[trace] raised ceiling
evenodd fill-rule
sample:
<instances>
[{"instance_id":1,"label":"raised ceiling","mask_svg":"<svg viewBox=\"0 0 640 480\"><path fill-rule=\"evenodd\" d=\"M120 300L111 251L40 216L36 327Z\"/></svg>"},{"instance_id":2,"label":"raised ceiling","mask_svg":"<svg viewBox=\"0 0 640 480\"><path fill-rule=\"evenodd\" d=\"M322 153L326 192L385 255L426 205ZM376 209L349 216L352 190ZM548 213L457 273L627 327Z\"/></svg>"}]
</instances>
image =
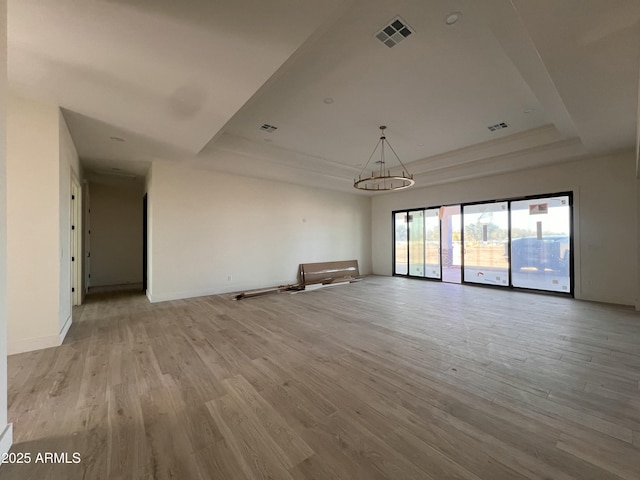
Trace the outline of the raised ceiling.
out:
<instances>
[{"instance_id":1,"label":"raised ceiling","mask_svg":"<svg viewBox=\"0 0 640 480\"><path fill-rule=\"evenodd\" d=\"M13 89L60 105L85 168L97 172L113 170L142 176L153 160L177 162L187 168L201 168L354 192L352 184L377 142L379 124L388 125L387 138L422 186L520 169L633 147L636 143L640 46L640 3L636 0L395 0L286 0L229 2L200 0L110 0L74 1L9 0L9 83ZM392 49L381 43L374 35L398 15L415 32ZM458 21L448 26L446 19L457 11ZM270 133L260 129L264 123L278 128ZM488 127L504 123L509 127L491 131Z\"/></svg>"}]
</instances>

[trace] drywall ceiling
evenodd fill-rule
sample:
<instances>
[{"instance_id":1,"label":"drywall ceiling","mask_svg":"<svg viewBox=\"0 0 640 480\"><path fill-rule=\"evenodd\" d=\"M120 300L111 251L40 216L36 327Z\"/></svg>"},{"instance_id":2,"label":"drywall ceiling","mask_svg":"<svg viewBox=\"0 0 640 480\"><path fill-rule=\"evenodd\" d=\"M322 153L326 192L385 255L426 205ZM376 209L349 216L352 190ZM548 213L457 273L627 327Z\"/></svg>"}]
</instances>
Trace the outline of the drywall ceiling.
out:
<instances>
[{"instance_id":1,"label":"drywall ceiling","mask_svg":"<svg viewBox=\"0 0 640 480\"><path fill-rule=\"evenodd\" d=\"M209 169L348 191L366 163L379 136L378 125L387 124L387 139L422 186L537 166L632 147L636 143L640 34L640 3L635 0L482 0L352 0L196 1L108 0L43 2L36 0L10 0L8 14L9 36L9 83L13 89L60 105L85 167L96 172L115 169L141 176L152 161L173 161L187 168ZM380 42L374 34L399 16L414 32L391 49ZM455 11L459 20L450 26L446 19ZM264 123L278 128L270 133L260 129ZM487 127L504 123L509 127L492 131Z\"/></svg>"}]
</instances>

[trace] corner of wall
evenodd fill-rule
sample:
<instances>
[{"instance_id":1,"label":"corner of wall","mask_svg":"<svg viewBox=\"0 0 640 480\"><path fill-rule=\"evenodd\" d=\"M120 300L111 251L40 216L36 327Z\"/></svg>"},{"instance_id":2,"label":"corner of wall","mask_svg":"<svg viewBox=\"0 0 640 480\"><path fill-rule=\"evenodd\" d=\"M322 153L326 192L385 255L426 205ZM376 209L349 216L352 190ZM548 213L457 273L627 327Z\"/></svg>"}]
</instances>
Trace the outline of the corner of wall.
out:
<instances>
[{"instance_id":1,"label":"corner of wall","mask_svg":"<svg viewBox=\"0 0 640 480\"><path fill-rule=\"evenodd\" d=\"M154 171L158 162L152 162L146 175L145 182L144 192L147 197L147 256L146 263L147 267L146 286L146 295L150 303L153 303L153 289L154 281L153 277L154 267L153 261L154 257L153 253L154 239L153 231L154 227L154 210L153 206L154 192L154 182L153 184Z\"/></svg>"},{"instance_id":2,"label":"corner of wall","mask_svg":"<svg viewBox=\"0 0 640 480\"><path fill-rule=\"evenodd\" d=\"M6 87L7 57L7 0L0 0L0 244L2 248L0 248L0 432L0 458L11 449L13 441L13 433L12 424L8 423L8 412L7 397L8 383L7 360L7 325L8 321L7 296L7 245L6 240L7 216L6 203L7 197L6 158L7 102Z\"/></svg>"},{"instance_id":3,"label":"corner of wall","mask_svg":"<svg viewBox=\"0 0 640 480\"><path fill-rule=\"evenodd\" d=\"M0 458L4 458L4 454L8 453L13 443L13 423L8 423L0 435Z\"/></svg>"},{"instance_id":4,"label":"corner of wall","mask_svg":"<svg viewBox=\"0 0 640 480\"><path fill-rule=\"evenodd\" d=\"M71 198L73 181L80 182L79 175L80 171L79 156L64 117L60 108L57 108L58 136L59 200L59 223L60 249L63 254L59 261L59 308L58 325L61 330L67 329L72 313L72 292L73 272L71 258L76 255L71 250L72 241L71 220L72 202ZM82 228L79 221L77 227Z\"/></svg>"},{"instance_id":5,"label":"corner of wall","mask_svg":"<svg viewBox=\"0 0 640 480\"><path fill-rule=\"evenodd\" d=\"M20 95L9 98L7 157L8 173L7 204L9 231L7 239L9 249L7 270L8 280L8 352L15 353L60 345L69 327L72 313L71 303L70 230L71 174L78 171L79 162L76 150L58 106ZM28 300L33 280L37 276L42 292L39 303ZM49 238L48 242L42 243L41 238ZM32 238L23 232L29 232Z\"/></svg>"},{"instance_id":6,"label":"corner of wall","mask_svg":"<svg viewBox=\"0 0 640 480\"><path fill-rule=\"evenodd\" d=\"M69 315L64 322L58 337L58 345L61 345L64 341L69 330L72 324L72 315Z\"/></svg>"}]
</instances>

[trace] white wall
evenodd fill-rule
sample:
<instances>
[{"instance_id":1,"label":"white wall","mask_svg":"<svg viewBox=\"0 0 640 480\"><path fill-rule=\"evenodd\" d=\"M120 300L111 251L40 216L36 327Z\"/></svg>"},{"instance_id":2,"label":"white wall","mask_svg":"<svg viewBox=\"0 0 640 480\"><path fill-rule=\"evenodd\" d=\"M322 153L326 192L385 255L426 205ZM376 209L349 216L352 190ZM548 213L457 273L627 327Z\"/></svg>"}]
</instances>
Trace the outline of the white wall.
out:
<instances>
[{"instance_id":1,"label":"white wall","mask_svg":"<svg viewBox=\"0 0 640 480\"><path fill-rule=\"evenodd\" d=\"M275 182L184 168L154 162L148 187L150 212L150 282L148 292L152 301L156 301L272 286L297 281L298 264L311 262L358 259L362 274L371 273L370 228L370 199L366 197Z\"/></svg>"},{"instance_id":2,"label":"white wall","mask_svg":"<svg viewBox=\"0 0 640 480\"><path fill-rule=\"evenodd\" d=\"M383 195L374 197L372 206L373 214L372 254L374 274L392 275L392 211L407 208L422 207L569 191L574 191L574 229L575 297L581 299L629 305L635 305L638 288L637 268L638 264L637 205L634 151L513 173Z\"/></svg>"},{"instance_id":3,"label":"white wall","mask_svg":"<svg viewBox=\"0 0 640 480\"><path fill-rule=\"evenodd\" d=\"M7 154L8 198L7 202L8 218L8 335L9 343L25 341L36 335L43 337L55 336L59 331L58 317L59 305L59 267L62 254L59 235L59 146L58 107L52 104L45 104L10 94L8 105L8 125Z\"/></svg>"},{"instance_id":4,"label":"white wall","mask_svg":"<svg viewBox=\"0 0 640 480\"><path fill-rule=\"evenodd\" d=\"M90 287L142 283L142 215L143 185L129 180L120 182L114 183L91 181L89 187L91 198L90 208L91 236L91 270Z\"/></svg>"},{"instance_id":5,"label":"white wall","mask_svg":"<svg viewBox=\"0 0 640 480\"><path fill-rule=\"evenodd\" d=\"M7 255L6 233L7 221L6 203L7 193L6 188L7 184L6 179L6 76L7 66L6 49L7 39L6 30L7 26L6 19L7 10L6 0L0 0L0 456L10 449L12 442L12 426L8 424L7 407L7 387L8 383L7 366Z\"/></svg>"},{"instance_id":6,"label":"white wall","mask_svg":"<svg viewBox=\"0 0 640 480\"><path fill-rule=\"evenodd\" d=\"M77 154L57 106L10 93L7 116L7 169L8 319L8 351L14 353L60 345L71 323L70 251L69 242L70 220L69 212L71 171L78 168Z\"/></svg>"}]
</instances>

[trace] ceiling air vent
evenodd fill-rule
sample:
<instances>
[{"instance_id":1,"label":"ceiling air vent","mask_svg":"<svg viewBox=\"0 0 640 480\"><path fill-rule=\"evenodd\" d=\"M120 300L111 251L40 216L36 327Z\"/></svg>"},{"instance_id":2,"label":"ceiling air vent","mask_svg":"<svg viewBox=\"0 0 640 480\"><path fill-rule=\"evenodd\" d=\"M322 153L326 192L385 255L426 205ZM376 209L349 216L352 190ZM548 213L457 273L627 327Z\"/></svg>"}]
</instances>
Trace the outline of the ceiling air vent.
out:
<instances>
[{"instance_id":1,"label":"ceiling air vent","mask_svg":"<svg viewBox=\"0 0 640 480\"><path fill-rule=\"evenodd\" d=\"M504 129L508 127L508 124L504 122L490 126L486 127L492 132L499 130Z\"/></svg>"},{"instance_id":2,"label":"ceiling air vent","mask_svg":"<svg viewBox=\"0 0 640 480\"><path fill-rule=\"evenodd\" d=\"M278 129L276 128L278 127L264 123L260 128L260 130L270 133Z\"/></svg>"},{"instance_id":3,"label":"ceiling air vent","mask_svg":"<svg viewBox=\"0 0 640 480\"><path fill-rule=\"evenodd\" d=\"M387 46L387 47L392 48L413 33L413 30L408 26L406 22L399 17L397 17L375 34L375 37Z\"/></svg>"}]
</instances>

